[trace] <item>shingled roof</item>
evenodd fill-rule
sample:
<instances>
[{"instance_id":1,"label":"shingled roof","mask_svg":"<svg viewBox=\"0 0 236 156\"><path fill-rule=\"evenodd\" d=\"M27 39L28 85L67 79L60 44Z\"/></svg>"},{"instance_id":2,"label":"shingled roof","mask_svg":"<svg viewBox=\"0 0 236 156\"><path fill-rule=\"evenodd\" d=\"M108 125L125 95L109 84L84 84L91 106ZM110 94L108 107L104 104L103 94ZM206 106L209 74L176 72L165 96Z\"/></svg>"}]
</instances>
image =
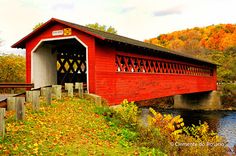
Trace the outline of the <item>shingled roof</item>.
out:
<instances>
[{"instance_id":1,"label":"shingled roof","mask_svg":"<svg viewBox=\"0 0 236 156\"><path fill-rule=\"evenodd\" d=\"M91 35L102 40L105 40L115 42L122 43L148 49L153 50L157 52L161 52L166 53L172 55L183 57L190 59L199 61L207 63L216 65L216 64L210 61L202 59L197 58L192 55L187 54L175 51L158 46L148 43L140 41L126 37L115 34L102 31L94 29L80 25L61 20L54 18L52 18L52 19L45 23L40 27L13 45L11 46L14 48L25 48L25 42L33 36L37 34L41 31L40 30L45 28L45 27L51 23L56 22L63 24L78 30L82 31Z\"/></svg>"}]
</instances>

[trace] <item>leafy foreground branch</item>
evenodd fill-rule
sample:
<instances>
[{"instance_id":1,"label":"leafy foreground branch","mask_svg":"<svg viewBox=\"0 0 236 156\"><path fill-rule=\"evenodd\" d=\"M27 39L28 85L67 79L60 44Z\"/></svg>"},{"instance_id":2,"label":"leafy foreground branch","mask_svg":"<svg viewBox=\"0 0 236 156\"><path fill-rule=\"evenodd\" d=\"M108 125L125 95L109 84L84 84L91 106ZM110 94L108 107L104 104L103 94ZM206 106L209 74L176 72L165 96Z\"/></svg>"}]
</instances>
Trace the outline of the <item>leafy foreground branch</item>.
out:
<instances>
[{"instance_id":1,"label":"leafy foreground branch","mask_svg":"<svg viewBox=\"0 0 236 156\"><path fill-rule=\"evenodd\" d=\"M224 143L224 139L214 134L209 132L207 124L203 124L199 126L189 127L184 127L184 123L180 117L173 117L169 115L163 116L151 109L154 115L149 117L149 124L145 126L140 126L138 106L125 100L120 107L113 109L106 106L97 106L89 100L73 98L65 98L60 101L53 101L51 106L46 106L42 101L41 107L39 112L33 112L29 102L26 107L26 120L19 122L15 122L14 112L7 112L6 131L6 135L4 139L0 137L0 155L113 155L188 155L224 155L226 151L226 147L222 146L177 146L176 143L199 143L208 142L213 144L218 143Z\"/></svg>"}]
</instances>

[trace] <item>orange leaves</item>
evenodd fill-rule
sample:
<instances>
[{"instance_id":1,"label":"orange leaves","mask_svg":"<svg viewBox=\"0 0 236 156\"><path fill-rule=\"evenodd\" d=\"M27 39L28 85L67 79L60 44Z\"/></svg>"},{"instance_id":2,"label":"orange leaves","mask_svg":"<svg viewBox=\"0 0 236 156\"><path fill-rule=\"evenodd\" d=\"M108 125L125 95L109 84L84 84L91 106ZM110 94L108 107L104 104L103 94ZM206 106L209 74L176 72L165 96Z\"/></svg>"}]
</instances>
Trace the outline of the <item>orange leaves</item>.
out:
<instances>
[{"instance_id":1,"label":"orange leaves","mask_svg":"<svg viewBox=\"0 0 236 156\"><path fill-rule=\"evenodd\" d=\"M8 118L14 115L15 113L16 112L12 110L10 111L6 111L5 119L6 118Z\"/></svg>"},{"instance_id":2,"label":"orange leaves","mask_svg":"<svg viewBox=\"0 0 236 156\"><path fill-rule=\"evenodd\" d=\"M212 50L224 50L232 46L236 46L236 36L235 38L236 30L236 25L234 24L220 24L218 25L214 25L206 27L200 28L197 27L195 28L185 30L177 31L167 34L162 34L157 37L158 38L154 38L144 41L146 42L162 46L169 48L173 50L177 50L185 52L190 52L198 51L198 49L202 48L206 48Z\"/></svg>"}]
</instances>

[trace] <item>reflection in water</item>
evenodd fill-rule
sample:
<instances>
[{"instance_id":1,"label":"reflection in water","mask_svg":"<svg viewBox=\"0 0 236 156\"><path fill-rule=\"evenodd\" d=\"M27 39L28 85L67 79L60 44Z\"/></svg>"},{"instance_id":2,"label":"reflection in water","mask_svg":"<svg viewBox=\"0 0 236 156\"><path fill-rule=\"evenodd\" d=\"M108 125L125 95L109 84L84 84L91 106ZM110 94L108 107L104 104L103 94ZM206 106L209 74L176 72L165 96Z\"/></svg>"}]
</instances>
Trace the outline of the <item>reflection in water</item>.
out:
<instances>
[{"instance_id":1,"label":"reflection in water","mask_svg":"<svg viewBox=\"0 0 236 156\"><path fill-rule=\"evenodd\" d=\"M185 125L187 126L191 126L193 124L198 126L200 121L202 123L207 122L208 124L210 129L216 132L220 135L225 137L226 138L228 142L228 146L233 147L236 143L236 111L206 111L194 110L196 111L190 110L155 110L162 113L163 114L171 114L175 116L177 115L181 115L181 116L184 120ZM148 109L146 108L142 108L143 112L143 120L148 113Z\"/></svg>"},{"instance_id":2,"label":"reflection in water","mask_svg":"<svg viewBox=\"0 0 236 156\"><path fill-rule=\"evenodd\" d=\"M219 127L219 121L222 116L222 114L217 112L201 111L192 111L180 110L176 112L183 118L186 125L187 126L191 126L192 124L196 125L200 125L198 124L201 123L207 122L211 130L216 131L217 131L217 127Z\"/></svg>"}]
</instances>

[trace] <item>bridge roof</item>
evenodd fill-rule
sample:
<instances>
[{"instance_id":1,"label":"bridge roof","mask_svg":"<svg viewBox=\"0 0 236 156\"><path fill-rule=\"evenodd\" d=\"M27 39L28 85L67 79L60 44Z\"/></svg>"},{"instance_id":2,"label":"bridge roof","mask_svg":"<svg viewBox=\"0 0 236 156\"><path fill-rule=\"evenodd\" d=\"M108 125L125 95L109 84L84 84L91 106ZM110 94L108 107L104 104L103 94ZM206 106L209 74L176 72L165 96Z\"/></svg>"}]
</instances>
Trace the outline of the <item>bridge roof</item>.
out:
<instances>
[{"instance_id":1,"label":"bridge roof","mask_svg":"<svg viewBox=\"0 0 236 156\"><path fill-rule=\"evenodd\" d=\"M124 43L123 44L135 46L148 49L153 50L157 52L163 52L172 55L178 56L203 62L216 65L218 65L210 61L204 59L200 59L195 57L192 55L187 54L175 51L158 46L157 46L153 44L140 41L126 37L119 35L102 31L94 29L77 24L61 20L54 18L52 18L37 29L32 32L14 44L13 43L12 48L25 48L26 43L29 39L38 34L47 27L51 24L57 22L63 24L67 26L81 31L100 39L103 40L120 43Z\"/></svg>"}]
</instances>

